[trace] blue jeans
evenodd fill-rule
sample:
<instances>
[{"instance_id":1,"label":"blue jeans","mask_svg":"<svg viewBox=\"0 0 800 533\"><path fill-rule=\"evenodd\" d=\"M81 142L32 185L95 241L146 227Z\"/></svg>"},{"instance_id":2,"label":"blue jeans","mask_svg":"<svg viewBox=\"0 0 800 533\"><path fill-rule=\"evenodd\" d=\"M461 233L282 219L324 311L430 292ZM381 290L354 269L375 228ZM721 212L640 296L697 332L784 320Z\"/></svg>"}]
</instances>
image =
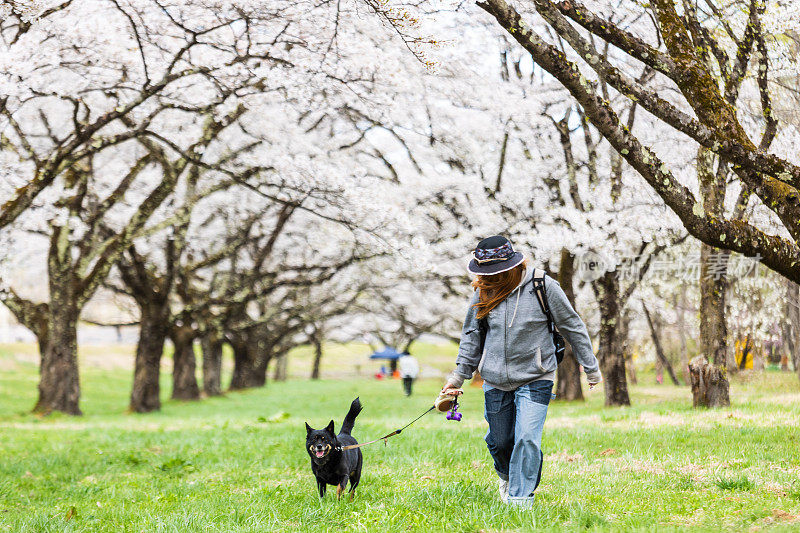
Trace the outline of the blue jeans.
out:
<instances>
[{"instance_id":1,"label":"blue jeans","mask_svg":"<svg viewBox=\"0 0 800 533\"><path fill-rule=\"evenodd\" d=\"M541 438L548 407L552 394L553 382L548 380L533 381L513 391L504 391L484 385L485 405L485 417L490 426L485 439L493 459L496 471L501 478L509 481L509 498L524 499L531 498L540 481L543 461L543 454L541 450Z\"/></svg>"}]
</instances>

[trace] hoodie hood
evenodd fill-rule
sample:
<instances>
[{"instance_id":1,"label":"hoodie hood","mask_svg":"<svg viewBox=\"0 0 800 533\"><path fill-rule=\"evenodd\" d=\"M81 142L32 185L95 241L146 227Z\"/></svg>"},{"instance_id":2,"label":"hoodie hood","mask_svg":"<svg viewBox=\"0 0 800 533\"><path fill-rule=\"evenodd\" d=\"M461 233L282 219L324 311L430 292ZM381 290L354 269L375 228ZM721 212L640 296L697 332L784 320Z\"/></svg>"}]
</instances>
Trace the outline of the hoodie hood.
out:
<instances>
[{"instance_id":1,"label":"hoodie hood","mask_svg":"<svg viewBox=\"0 0 800 533\"><path fill-rule=\"evenodd\" d=\"M524 269L522 277L520 282L517 287L517 289L529 282L532 279L534 270L533 268L524 267Z\"/></svg>"}]
</instances>

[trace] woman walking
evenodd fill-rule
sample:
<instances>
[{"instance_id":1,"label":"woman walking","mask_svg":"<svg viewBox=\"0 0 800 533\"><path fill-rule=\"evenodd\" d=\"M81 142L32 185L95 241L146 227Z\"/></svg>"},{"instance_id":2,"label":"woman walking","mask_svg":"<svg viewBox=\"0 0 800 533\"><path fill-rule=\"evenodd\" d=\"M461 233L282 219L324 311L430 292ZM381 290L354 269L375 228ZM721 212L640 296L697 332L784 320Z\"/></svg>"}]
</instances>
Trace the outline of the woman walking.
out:
<instances>
[{"instance_id":1,"label":"woman walking","mask_svg":"<svg viewBox=\"0 0 800 533\"><path fill-rule=\"evenodd\" d=\"M470 272L478 276L472 283L474 291L462 330L455 370L447 379L443 392L458 388L478 370L484 380L485 416L490 428L485 439L499 478L499 491L504 502L530 506L541 477L543 454L541 450L542 432L551 396L557 364L554 342L543 303L547 304L555 326L571 345L576 359L583 367L591 388L602 380L586 327L571 305L558 283L541 271L528 268L524 255L514 251L510 242L502 236L492 236L478 243L468 267ZM540 302L534 289L534 277L542 278L545 302Z\"/></svg>"}]
</instances>

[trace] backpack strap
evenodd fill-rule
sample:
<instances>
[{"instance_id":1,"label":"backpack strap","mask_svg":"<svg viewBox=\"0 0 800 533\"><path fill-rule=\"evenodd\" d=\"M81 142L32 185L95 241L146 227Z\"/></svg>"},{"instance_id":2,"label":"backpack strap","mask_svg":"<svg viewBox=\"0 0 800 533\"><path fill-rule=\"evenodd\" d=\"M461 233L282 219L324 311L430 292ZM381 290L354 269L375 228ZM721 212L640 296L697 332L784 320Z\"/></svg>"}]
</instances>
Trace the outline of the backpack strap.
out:
<instances>
[{"instance_id":1,"label":"backpack strap","mask_svg":"<svg viewBox=\"0 0 800 533\"><path fill-rule=\"evenodd\" d=\"M563 337L558 330L549 307L546 295L545 280L545 271L538 269L534 269L533 278L532 291L535 295L547 319L548 328L551 334L555 350L557 365L560 365L563 360L565 349L565 343Z\"/></svg>"},{"instance_id":2,"label":"backpack strap","mask_svg":"<svg viewBox=\"0 0 800 533\"><path fill-rule=\"evenodd\" d=\"M557 331L549 306L546 295L545 280L545 271L540 269L535 268L533 272L532 283L532 292L535 296L542 310L546 316L547 320L548 329L551 334Z\"/></svg>"}]
</instances>

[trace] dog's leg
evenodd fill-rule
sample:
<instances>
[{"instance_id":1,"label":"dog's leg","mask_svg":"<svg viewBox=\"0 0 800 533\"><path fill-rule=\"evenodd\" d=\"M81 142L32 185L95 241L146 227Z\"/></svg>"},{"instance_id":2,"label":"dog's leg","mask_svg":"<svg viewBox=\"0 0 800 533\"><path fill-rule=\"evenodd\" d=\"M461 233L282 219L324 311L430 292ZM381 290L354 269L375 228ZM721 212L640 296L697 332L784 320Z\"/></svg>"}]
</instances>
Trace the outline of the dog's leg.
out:
<instances>
[{"instance_id":1,"label":"dog's leg","mask_svg":"<svg viewBox=\"0 0 800 533\"><path fill-rule=\"evenodd\" d=\"M340 499L342 494L346 488L349 477L345 474L340 480L337 486L337 498Z\"/></svg>"},{"instance_id":2,"label":"dog's leg","mask_svg":"<svg viewBox=\"0 0 800 533\"><path fill-rule=\"evenodd\" d=\"M355 492L357 486L360 480L360 472L354 472L349 476L350 486L350 499L351 503L354 500Z\"/></svg>"},{"instance_id":3,"label":"dog's leg","mask_svg":"<svg viewBox=\"0 0 800 533\"><path fill-rule=\"evenodd\" d=\"M324 498L326 491L326 484L323 482L317 481L320 498Z\"/></svg>"}]
</instances>

